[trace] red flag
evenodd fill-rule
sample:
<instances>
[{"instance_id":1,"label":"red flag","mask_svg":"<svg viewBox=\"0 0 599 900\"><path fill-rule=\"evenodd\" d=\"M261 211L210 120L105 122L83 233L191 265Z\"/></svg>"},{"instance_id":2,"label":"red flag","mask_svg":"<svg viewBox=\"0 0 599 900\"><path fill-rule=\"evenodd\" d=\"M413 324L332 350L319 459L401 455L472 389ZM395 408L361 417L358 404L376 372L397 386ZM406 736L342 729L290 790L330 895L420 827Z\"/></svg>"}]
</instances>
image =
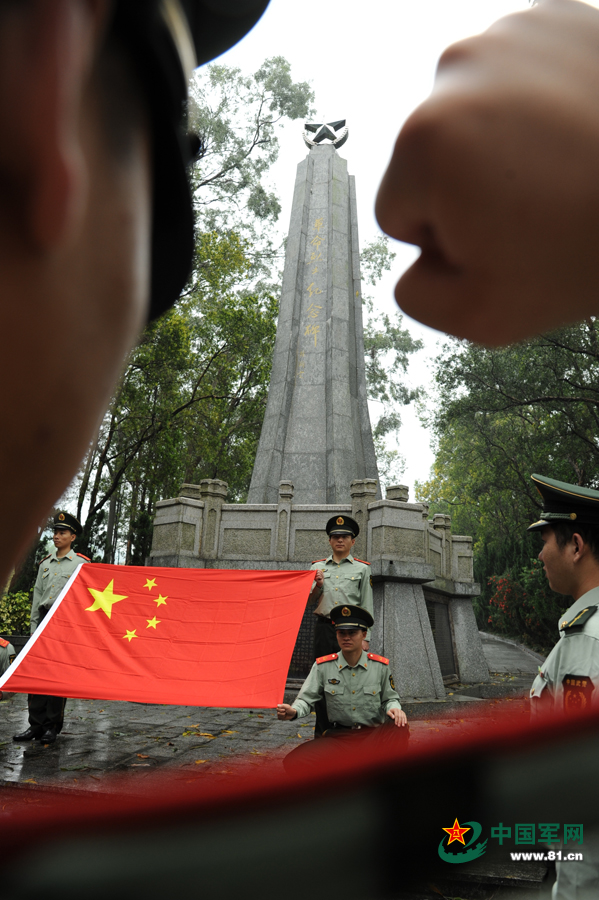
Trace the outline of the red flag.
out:
<instances>
[{"instance_id":1,"label":"red flag","mask_svg":"<svg viewBox=\"0 0 599 900\"><path fill-rule=\"evenodd\" d=\"M234 707L273 707L283 699L285 681L301 619L315 573L311 571L212 570L85 564L78 569L25 649L0 680L3 690L91 699L107 699L188 705Z\"/></svg>"}]
</instances>

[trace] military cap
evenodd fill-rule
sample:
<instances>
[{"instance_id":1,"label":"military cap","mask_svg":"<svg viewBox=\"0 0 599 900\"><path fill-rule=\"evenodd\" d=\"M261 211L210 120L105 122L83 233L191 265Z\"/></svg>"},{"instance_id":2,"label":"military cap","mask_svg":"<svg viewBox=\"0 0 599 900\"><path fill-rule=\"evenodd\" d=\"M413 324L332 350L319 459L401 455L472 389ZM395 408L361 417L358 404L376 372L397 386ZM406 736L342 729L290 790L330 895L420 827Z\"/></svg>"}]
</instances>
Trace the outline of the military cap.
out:
<instances>
[{"instance_id":1,"label":"military cap","mask_svg":"<svg viewBox=\"0 0 599 900\"><path fill-rule=\"evenodd\" d=\"M53 523L55 528L68 528L76 535L80 534L82 530L81 524L75 516L65 511L58 511L54 517Z\"/></svg>"},{"instance_id":2,"label":"military cap","mask_svg":"<svg viewBox=\"0 0 599 900\"><path fill-rule=\"evenodd\" d=\"M359 524L352 518L344 514L331 516L326 525L326 532L329 537L336 534L343 535L350 535L355 538L359 535Z\"/></svg>"},{"instance_id":3,"label":"military cap","mask_svg":"<svg viewBox=\"0 0 599 900\"><path fill-rule=\"evenodd\" d=\"M538 521L529 526L528 531L539 530L546 526L550 526L560 521L599 526L599 491L559 481L534 473L531 477L542 498L543 504L541 515Z\"/></svg>"},{"instance_id":4,"label":"military cap","mask_svg":"<svg viewBox=\"0 0 599 900\"><path fill-rule=\"evenodd\" d=\"M373 627L374 619L368 611L361 607L345 605L346 606L337 607L331 611L330 618L333 625L336 629L354 629L358 627L366 629Z\"/></svg>"},{"instance_id":5,"label":"military cap","mask_svg":"<svg viewBox=\"0 0 599 900\"><path fill-rule=\"evenodd\" d=\"M125 48L136 70L148 104L152 137L153 179L153 217L150 319L156 318L172 306L180 294L190 274L194 247L194 224L193 203L187 169L200 149L201 140L187 133L186 111L188 98L188 82L194 68L209 61L232 47L253 27L264 11L270 0L118 0L114 4L109 34L115 35Z\"/></svg>"}]
</instances>

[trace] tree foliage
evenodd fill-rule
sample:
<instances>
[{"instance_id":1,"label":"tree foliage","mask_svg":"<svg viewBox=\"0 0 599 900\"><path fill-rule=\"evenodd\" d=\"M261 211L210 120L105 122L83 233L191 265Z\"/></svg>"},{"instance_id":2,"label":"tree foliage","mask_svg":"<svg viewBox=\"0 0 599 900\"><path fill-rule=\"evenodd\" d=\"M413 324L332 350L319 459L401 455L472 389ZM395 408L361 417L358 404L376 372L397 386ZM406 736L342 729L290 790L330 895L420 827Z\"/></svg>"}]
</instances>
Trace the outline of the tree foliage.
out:
<instances>
[{"instance_id":1,"label":"tree foliage","mask_svg":"<svg viewBox=\"0 0 599 900\"><path fill-rule=\"evenodd\" d=\"M373 298L364 295L366 314L364 326L365 369L368 398L380 404L380 413L373 425L373 434L380 476L385 481L395 480L403 469L403 459L396 447L388 447L393 440L397 443L401 421L399 408L417 400L421 394L421 389L408 387L404 379L408 368L410 356L422 348L422 341L414 339L408 330L402 327L403 317L399 314L376 313ZM385 271L389 271L395 255L389 248L387 238L381 236L365 247L361 254L361 267L367 284L375 287Z\"/></svg>"},{"instance_id":2,"label":"tree foliage","mask_svg":"<svg viewBox=\"0 0 599 900\"><path fill-rule=\"evenodd\" d=\"M281 56L267 60L253 76L215 63L195 74L191 89L190 124L202 137L203 152L191 175L197 218L197 235L192 277L176 308L146 329L128 364L111 406L90 449L76 487L76 513L84 523L84 533L77 549L93 557L112 562L117 544L125 547L125 562L143 564L150 548L155 501L178 493L181 483L221 477L229 483L231 497L242 499L247 490L266 400L277 308L272 287L278 281L279 249L273 245L269 224L278 217L280 206L265 179L278 154L277 125L282 119L309 116L314 98L309 84L293 82L289 65Z\"/></svg>"},{"instance_id":3,"label":"tree foliage","mask_svg":"<svg viewBox=\"0 0 599 900\"><path fill-rule=\"evenodd\" d=\"M589 320L505 349L491 350L463 342L448 342L436 364L435 379L438 391L438 407L427 420L436 438L436 456L430 480L417 486L417 496L432 502L433 510L452 514L454 531L474 535L475 573L484 588L479 607L483 616L488 612L489 596L487 578L508 573L517 578L538 550L538 539L526 534L526 527L539 516L542 501L529 476L535 472L588 487L599 487L599 337L597 320Z\"/></svg>"}]
</instances>

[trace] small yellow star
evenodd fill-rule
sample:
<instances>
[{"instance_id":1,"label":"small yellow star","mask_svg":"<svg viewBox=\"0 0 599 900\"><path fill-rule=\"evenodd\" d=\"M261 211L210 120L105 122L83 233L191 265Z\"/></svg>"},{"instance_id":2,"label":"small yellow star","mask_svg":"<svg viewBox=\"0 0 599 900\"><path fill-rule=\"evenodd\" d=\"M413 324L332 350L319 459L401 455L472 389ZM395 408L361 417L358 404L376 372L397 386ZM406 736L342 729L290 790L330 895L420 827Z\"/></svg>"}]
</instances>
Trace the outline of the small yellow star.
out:
<instances>
[{"instance_id":1,"label":"small yellow star","mask_svg":"<svg viewBox=\"0 0 599 900\"><path fill-rule=\"evenodd\" d=\"M123 635L123 639L128 639L130 643L132 639L137 637L136 633L136 629L132 631L127 631L125 635Z\"/></svg>"},{"instance_id":2,"label":"small yellow star","mask_svg":"<svg viewBox=\"0 0 599 900\"><path fill-rule=\"evenodd\" d=\"M157 605L158 606L162 605L166 605L166 601L168 598L167 596L163 596L159 594L158 598L153 598Z\"/></svg>"},{"instance_id":3,"label":"small yellow star","mask_svg":"<svg viewBox=\"0 0 599 900\"><path fill-rule=\"evenodd\" d=\"M152 620L147 620L147 628L151 627L155 629L158 623L159 625L161 620L156 620L158 619L154 616Z\"/></svg>"},{"instance_id":4,"label":"small yellow star","mask_svg":"<svg viewBox=\"0 0 599 900\"><path fill-rule=\"evenodd\" d=\"M144 587L147 587L150 591L156 584L156 580L154 579L147 579L145 584Z\"/></svg>"},{"instance_id":5,"label":"small yellow star","mask_svg":"<svg viewBox=\"0 0 599 900\"><path fill-rule=\"evenodd\" d=\"M118 595L114 594L114 578L103 591L92 588L88 588L88 590L94 598L94 603L85 611L96 611L100 609L110 618L113 604L127 598L127 595Z\"/></svg>"}]
</instances>

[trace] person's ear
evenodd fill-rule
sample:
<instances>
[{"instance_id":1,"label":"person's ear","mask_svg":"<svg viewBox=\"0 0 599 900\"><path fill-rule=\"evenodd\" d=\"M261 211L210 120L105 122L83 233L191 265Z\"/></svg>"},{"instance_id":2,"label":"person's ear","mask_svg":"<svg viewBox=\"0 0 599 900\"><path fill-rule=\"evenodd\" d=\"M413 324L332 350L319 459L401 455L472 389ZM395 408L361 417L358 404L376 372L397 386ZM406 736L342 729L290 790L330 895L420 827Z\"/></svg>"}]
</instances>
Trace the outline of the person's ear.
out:
<instances>
[{"instance_id":1,"label":"person's ear","mask_svg":"<svg viewBox=\"0 0 599 900\"><path fill-rule=\"evenodd\" d=\"M0 120L4 134L0 151L0 179L3 187L2 214L23 239L42 252L61 244L70 234L82 214L87 188L86 173L81 144L80 118L83 98L108 10L107 0L31 0L31 2L6 6L0 15Z\"/></svg>"}]
</instances>

